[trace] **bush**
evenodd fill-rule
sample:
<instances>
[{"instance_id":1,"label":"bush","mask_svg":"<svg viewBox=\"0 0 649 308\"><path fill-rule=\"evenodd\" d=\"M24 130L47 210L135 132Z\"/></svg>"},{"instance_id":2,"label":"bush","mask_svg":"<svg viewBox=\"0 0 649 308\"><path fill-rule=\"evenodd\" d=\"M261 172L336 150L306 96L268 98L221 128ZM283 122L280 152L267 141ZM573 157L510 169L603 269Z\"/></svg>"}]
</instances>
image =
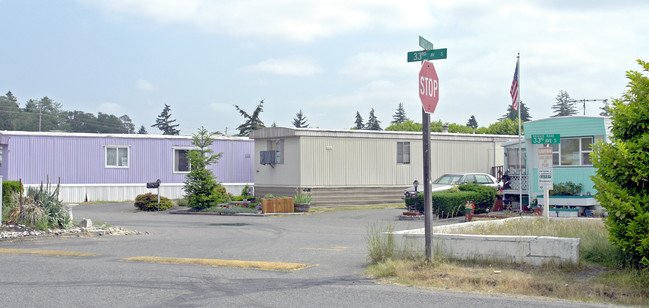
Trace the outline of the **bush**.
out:
<instances>
[{"instance_id":1,"label":"bush","mask_svg":"<svg viewBox=\"0 0 649 308\"><path fill-rule=\"evenodd\" d=\"M141 194L137 196L135 201L134 206L143 211L164 211L174 206L170 199L162 196L160 198L160 203L157 202L158 196L157 194L149 193Z\"/></svg>"},{"instance_id":2,"label":"bush","mask_svg":"<svg viewBox=\"0 0 649 308\"><path fill-rule=\"evenodd\" d=\"M9 214L12 210L17 204L16 200L22 193L24 189L21 182L17 181L3 181L2 184L2 221L5 221Z\"/></svg>"},{"instance_id":3,"label":"bush","mask_svg":"<svg viewBox=\"0 0 649 308\"><path fill-rule=\"evenodd\" d=\"M453 192L445 191L443 192L436 192L432 193L433 210L433 214L446 218L464 215L464 204L468 201L474 201L479 199L479 193L472 191L463 191ZM424 213L424 194L420 192L417 196L416 208L420 213ZM412 205L415 203L414 198L408 196L405 201L407 205Z\"/></svg>"},{"instance_id":4,"label":"bush","mask_svg":"<svg viewBox=\"0 0 649 308\"><path fill-rule=\"evenodd\" d=\"M583 185L581 184L576 184L571 181L567 181L569 182L562 182L558 185L554 185L554 189L549 191L550 196L551 195L566 196L572 196L577 195L581 192Z\"/></svg>"},{"instance_id":5,"label":"bush","mask_svg":"<svg viewBox=\"0 0 649 308\"><path fill-rule=\"evenodd\" d=\"M494 188L488 186L484 186L476 184L471 183L469 184L463 184L458 187L460 191L472 191L477 193L477 196L472 200L465 200L468 201L474 201L475 208L474 213L478 214L487 212L488 209L491 209L495 201L497 190Z\"/></svg>"},{"instance_id":6,"label":"bush","mask_svg":"<svg viewBox=\"0 0 649 308\"><path fill-rule=\"evenodd\" d=\"M29 187L21 205L15 204L11 206L13 207L7 216L7 222L13 224L22 224L42 230L48 229L69 228L73 225L69 209L58 199L59 195L59 186L53 189L48 181L47 185L42 185L38 188ZM19 198L20 192L12 192L11 197L12 203L18 203L14 201Z\"/></svg>"},{"instance_id":7,"label":"bush","mask_svg":"<svg viewBox=\"0 0 649 308\"><path fill-rule=\"evenodd\" d=\"M606 208L609 214L606 221L610 242L624 255L624 259L631 267L638 267L649 268L649 195L648 191L649 183L649 109L649 78L637 71L629 71L626 76L629 80L627 92L621 98L613 101L613 107L609 109L612 115L611 138L612 143L605 143L599 142L595 144L591 158L597 175L593 176L594 187L597 191L596 198L602 207ZM649 63L638 60L644 71L649 73Z\"/></svg>"}]
</instances>

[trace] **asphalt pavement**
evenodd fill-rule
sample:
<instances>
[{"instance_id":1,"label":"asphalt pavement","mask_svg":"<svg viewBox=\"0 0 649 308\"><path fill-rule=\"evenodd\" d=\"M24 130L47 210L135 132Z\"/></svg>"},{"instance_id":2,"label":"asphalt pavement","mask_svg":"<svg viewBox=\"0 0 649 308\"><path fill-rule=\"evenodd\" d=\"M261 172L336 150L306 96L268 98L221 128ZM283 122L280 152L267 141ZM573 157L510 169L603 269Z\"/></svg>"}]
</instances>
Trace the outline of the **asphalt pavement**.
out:
<instances>
[{"instance_id":1,"label":"asphalt pavement","mask_svg":"<svg viewBox=\"0 0 649 308\"><path fill-rule=\"evenodd\" d=\"M163 212L137 212L131 203L110 203L106 204L83 204L72 208L75 219L90 218L96 223L106 223L139 231L141 235L72 237L0 242L0 295L2 306L10 307L327 307L403 307L431 305L443 307L599 307L575 302L429 290L378 283L361 275L367 264L367 249L365 241L369 226L390 226L397 230L423 227L424 221L398 221L402 209L344 211L305 215L265 216L180 215ZM305 266L290 270L276 270L273 265L298 264ZM52 251L82 253L78 256L43 254ZM458 223L462 218L439 220L434 223Z\"/></svg>"}]
</instances>

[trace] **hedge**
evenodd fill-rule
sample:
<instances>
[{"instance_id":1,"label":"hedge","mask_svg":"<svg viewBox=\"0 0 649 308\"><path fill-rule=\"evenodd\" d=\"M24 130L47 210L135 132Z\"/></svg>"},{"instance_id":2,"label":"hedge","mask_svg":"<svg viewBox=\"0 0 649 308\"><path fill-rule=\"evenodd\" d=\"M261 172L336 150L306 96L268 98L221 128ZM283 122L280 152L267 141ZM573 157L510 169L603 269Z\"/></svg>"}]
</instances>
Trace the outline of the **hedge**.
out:
<instances>
[{"instance_id":1,"label":"hedge","mask_svg":"<svg viewBox=\"0 0 649 308\"><path fill-rule=\"evenodd\" d=\"M24 188L23 187L21 182L19 181L4 181L2 182L3 204L9 202L10 195L15 192L22 192Z\"/></svg>"},{"instance_id":2,"label":"hedge","mask_svg":"<svg viewBox=\"0 0 649 308\"><path fill-rule=\"evenodd\" d=\"M474 184L465 184L459 186L459 191L455 192L447 191L432 193L433 209L433 214L443 217L452 217L464 215L464 206L467 201L474 201L476 208L474 213L485 213L486 209L490 209L494 203L496 194L496 190L491 187ZM405 202L408 207L413 207L421 213L424 213L424 194L420 192L417 196L417 202L415 207L415 198L411 197L406 197Z\"/></svg>"}]
</instances>

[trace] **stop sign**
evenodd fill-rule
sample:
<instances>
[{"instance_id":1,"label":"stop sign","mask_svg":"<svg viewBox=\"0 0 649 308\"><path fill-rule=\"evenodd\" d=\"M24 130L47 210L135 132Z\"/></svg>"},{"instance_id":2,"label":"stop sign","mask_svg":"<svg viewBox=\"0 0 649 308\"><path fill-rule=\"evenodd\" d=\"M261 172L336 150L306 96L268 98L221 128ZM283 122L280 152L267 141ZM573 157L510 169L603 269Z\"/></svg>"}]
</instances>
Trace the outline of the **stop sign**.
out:
<instances>
[{"instance_id":1,"label":"stop sign","mask_svg":"<svg viewBox=\"0 0 649 308\"><path fill-rule=\"evenodd\" d=\"M433 63L428 61L424 61L421 69L419 75L419 94L424 110L428 113L433 113L435 109L439 99L439 80L435 69Z\"/></svg>"}]
</instances>

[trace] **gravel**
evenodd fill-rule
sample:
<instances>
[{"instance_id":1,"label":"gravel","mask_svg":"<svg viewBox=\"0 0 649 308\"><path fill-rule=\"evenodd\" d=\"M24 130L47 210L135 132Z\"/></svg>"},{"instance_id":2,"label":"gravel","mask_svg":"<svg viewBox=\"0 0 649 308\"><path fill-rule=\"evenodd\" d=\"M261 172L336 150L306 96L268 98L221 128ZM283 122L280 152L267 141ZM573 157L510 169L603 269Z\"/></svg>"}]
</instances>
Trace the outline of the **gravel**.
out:
<instances>
[{"instance_id":1,"label":"gravel","mask_svg":"<svg viewBox=\"0 0 649 308\"><path fill-rule=\"evenodd\" d=\"M31 228L19 224L17 225L4 225L0 226L0 241L6 240L25 239L30 239L50 237L60 237L71 236L75 237L88 236L121 235L139 235L143 233L142 232L130 230L120 227L110 227L101 225L84 228L78 227L67 229L53 229L41 231L41 230Z\"/></svg>"}]
</instances>

